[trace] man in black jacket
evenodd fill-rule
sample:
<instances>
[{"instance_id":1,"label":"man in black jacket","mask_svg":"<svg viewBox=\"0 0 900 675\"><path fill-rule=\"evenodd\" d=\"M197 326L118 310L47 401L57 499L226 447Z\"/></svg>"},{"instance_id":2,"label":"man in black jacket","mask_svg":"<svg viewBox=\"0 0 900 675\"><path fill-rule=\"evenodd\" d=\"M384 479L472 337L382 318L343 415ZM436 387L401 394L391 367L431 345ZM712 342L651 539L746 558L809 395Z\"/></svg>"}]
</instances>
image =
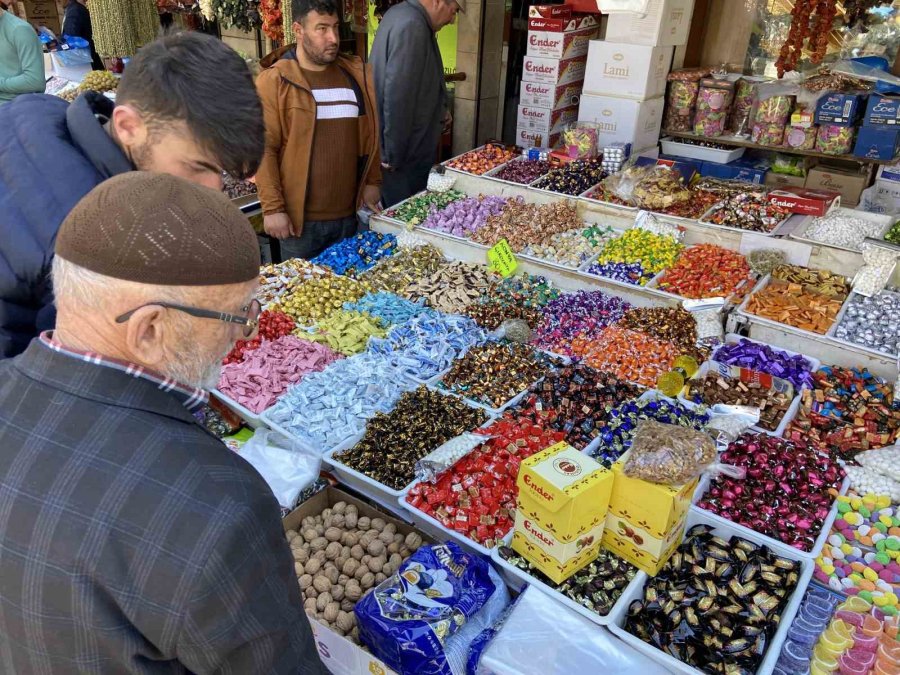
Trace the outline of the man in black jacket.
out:
<instances>
[{"instance_id":1,"label":"man in black jacket","mask_svg":"<svg viewBox=\"0 0 900 675\"><path fill-rule=\"evenodd\" d=\"M89 12L87 6L87 0L68 0L65 9L65 15L62 33L66 36L80 37L88 42L92 58L92 64L93 70L104 70L104 65L99 55L96 51L92 35L92 26Z\"/></svg>"},{"instance_id":2,"label":"man in black jacket","mask_svg":"<svg viewBox=\"0 0 900 675\"><path fill-rule=\"evenodd\" d=\"M33 340L23 355L0 362L0 672L11 675L142 674L325 675L305 613L277 501L261 475L200 425L195 416L235 340L254 336L260 310L257 300L259 251L250 222L220 193L165 174L129 172L99 185L74 208L60 228L52 270L59 314L56 329Z\"/></svg>"},{"instance_id":3,"label":"man in black jacket","mask_svg":"<svg viewBox=\"0 0 900 675\"><path fill-rule=\"evenodd\" d=\"M378 28L370 56L374 75L381 131L381 153L383 172L382 196L385 205L393 205L425 188L429 171L436 157L442 129L451 121L442 60L435 33L453 21L458 11L465 9L465 0L407 0L389 9Z\"/></svg>"},{"instance_id":4,"label":"man in black jacket","mask_svg":"<svg viewBox=\"0 0 900 675\"><path fill-rule=\"evenodd\" d=\"M195 33L181 33L161 38L143 47L127 66L117 91L116 104L101 94L87 92L70 105L55 96L23 95L0 107L0 339L0 359L19 354L40 331L53 328L54 314L49 276L55 236L61 222L80 199L103 180L133 169L168 173L221 190L223 170L238 177L253 176L263 155L264 137L262 109L251 74L244 60L231 48L212 36Z\"/></svg>"}]
</instances>

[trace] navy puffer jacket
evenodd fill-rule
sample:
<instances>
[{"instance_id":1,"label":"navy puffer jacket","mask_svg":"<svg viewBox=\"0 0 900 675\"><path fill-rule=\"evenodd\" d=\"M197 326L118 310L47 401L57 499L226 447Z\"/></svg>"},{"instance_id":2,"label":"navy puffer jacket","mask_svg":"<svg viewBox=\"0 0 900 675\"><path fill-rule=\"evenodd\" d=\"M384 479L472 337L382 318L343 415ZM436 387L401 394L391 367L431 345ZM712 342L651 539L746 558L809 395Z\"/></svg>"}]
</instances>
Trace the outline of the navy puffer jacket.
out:
<instances>
[{"instance_id":1,"label":"navy puffer jacket","mask_svg":"<svg viewBox=\"0 0 900 675\"><path fill-rule=\"evenodd\" d=\"M103 95L87 92L70 105L57 97L42 95L22 95L0 108L0 262L0 359L19 354L39 332L54 327L55 317L49 274L57 232L63 220L81 198L105 179L132 169L130 162L103 128L102 123L112 115L113 103Z\"/></svg>"}]
</instances>

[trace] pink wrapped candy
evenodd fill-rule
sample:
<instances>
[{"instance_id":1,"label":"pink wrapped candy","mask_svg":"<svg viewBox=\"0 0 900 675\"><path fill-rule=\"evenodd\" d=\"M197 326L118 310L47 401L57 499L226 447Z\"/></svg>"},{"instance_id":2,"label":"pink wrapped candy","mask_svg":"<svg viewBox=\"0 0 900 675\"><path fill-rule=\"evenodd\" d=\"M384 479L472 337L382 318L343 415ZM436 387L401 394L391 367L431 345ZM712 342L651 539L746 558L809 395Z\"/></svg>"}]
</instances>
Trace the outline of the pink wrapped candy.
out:
<instances>
[{"instance_id":1,"label":"pink wrapped candy","mask_svg":"<svg viewBox=\"0 0 900 675\"><path fill-rule=\"evenodd\" d=\"M344 357L324 345L300 339L292 335L287 335L274 340L265 342L257 349L247 354L242 362L225 365L222 370L218 390L257 415L273 405L288 387L298 382L309 373L323 370L329 363Z\"/></svg>"}]
</instances>

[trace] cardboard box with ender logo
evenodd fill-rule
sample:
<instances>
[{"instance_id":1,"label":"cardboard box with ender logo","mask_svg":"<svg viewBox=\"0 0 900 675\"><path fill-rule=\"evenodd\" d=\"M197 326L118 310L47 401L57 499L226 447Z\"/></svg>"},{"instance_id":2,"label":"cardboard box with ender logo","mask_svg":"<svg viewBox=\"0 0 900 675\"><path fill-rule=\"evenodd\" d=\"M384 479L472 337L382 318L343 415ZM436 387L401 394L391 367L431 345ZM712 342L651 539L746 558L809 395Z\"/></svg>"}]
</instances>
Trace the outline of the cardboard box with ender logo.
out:
<instances>
[{"instance_id":1,"label":"cardboard box with ender logo","mask_svg":"<svg viewBox=\"0 0 900 675\"><path fill-rule=\"evenodd\" d=\"M526 82L535 82L559 86L583 81L585 73L586 56L562 60L553 58L525 56L523 62L522 80Z\"/></svg>"},{"instance_id":2,"label":"cardboard box with ender logo","mask_svg":"<svg viewBox=\"0 0 900 675\"><path fill-rule=\"evenodd\" d=\"M530 17L528 23L527 48L526 55L531 56L546 57L558 59L569 59L587 55L589 41L597 36L599 24L595 16L588 15L584 16L560 17L554 18Z\"/></svg>"},{"instance_id":3,"label":"cardboard box with ender logo","mask_svg":"<svg viewBox=\"0 0 900 675\"><path fill-rule=\"evenodd\" d=\"M687 43L694 4L694 0L650 0L644 15L627 12L609 13L605 36L606 40L627 44L651 46L679 46Z\"/></svg>"},{"instance_id":4,"label":"cardboard box with ender logo","mask_svg":"<svg viewBox=\"0 0 900 675\"><path fill-rule=\"evenodd\" d=\"M590 457L562 441L522 461L517 480L518 495L515 527L511 546L556 583L560 583L594 559L600 548L613 481L612 473Z\"/></svg>"},{"instance_id":5,"label":"cardboard box with ender logo","mask_svg":"<svg viewBox=\"0 0 900 675\"><path fill-rule=\"evenodd\" d=\"M594 122L598 124L600 146L607 146L617 142L630 143L636 148L644 148L654 146L661 132L664 103L664 98L660 97L644 101L624 98L583 93L579 103L578 120Z\"/></svg>"},{"instance_id":6,"label":"cardboard box with ender logo","mask_svg":"<svg viewBox=\"0 0 900 675\"><path fill-rule=\"evenodd\" d=\"M836 191L813 189L805 188L789 188L782 190L773 190L768 193L768 202L785 208L796 214L814 216L824 216L841 205L841 195Z\"/></svg>"},{"instance_id":7,"label":"cardboard box with ender logo","mask_svg":"<svg viewBox=\"0 0 900 675\"><path fill-rule=\"evenodd\" d=\"M596 40L592 40L589 45L584 91L588 93L617 96L644 100L661 96L665 93L667 76L671 64L674 47L647 47Z\"/></svg>"},{"instance_id":8,"label":"cardboard box with ender logo","mask_svg":"<svg viewBox=\"0 0 900 675\"><path fill-rule=\"evenodd\" d=\"M603 546L652 576L656 575L681 542L692 497L698 483L697 479L678 487L653 483L625 475L623 468L628 456L627 452L612 468L614 480L603 538Z\"/></svg>"},{"instance_id":9,"label":"cardboard box with ender logo","mask_svg":"<svg viewBox=\"0 0 900 675\"><path fill-rule=\"evenodd\" d=\"M516 144L525 148L537 147L542 148L554 148L558 146L561 139L561 133L550 134L549 136L531 129L517 127L516 134Z\"/></svg>"},{"instance_id":10,"label":"cardboard box with ender logo","mask_svg":"<svg viewBox=\"0 0 900 675\"><path fill-rule=\"evenodd\" d=\"M548 138L551 134L561 133L565 128L567 124L578 120L578 107L571 107L555 110L524 105L520 105L518 109L517 122L517 129L529 129L540 133Z\"/></svg>"},{"instance_id":11,"label":"cardboard box with ender logo","mask_svg":"<svg viewBox=\"0 0 900 675\"><path fill-rule=\"evenodd\" d=\"M553 110L557 110L578 105L582 89L582 82L578 82L554 86L550 84L523 81L521 84L519 101L520 105L525 105Z\"/></svg>"},{"instance_id":12,"label":"cardboard box with ender logo","mask_svg":"<svg viewBox=\"0 0 900 675\"><path fill-rule=\"evenodd\" d=\"M859 202L862 191L868 186L870 175L870 170L867 166L857 170L848 167L837 166L821 161L817 166L813 167L808 173L805 187L812 189L833 191L839 193L841 203L845 206L856 206Z\"/></svg>"}]
</instances>

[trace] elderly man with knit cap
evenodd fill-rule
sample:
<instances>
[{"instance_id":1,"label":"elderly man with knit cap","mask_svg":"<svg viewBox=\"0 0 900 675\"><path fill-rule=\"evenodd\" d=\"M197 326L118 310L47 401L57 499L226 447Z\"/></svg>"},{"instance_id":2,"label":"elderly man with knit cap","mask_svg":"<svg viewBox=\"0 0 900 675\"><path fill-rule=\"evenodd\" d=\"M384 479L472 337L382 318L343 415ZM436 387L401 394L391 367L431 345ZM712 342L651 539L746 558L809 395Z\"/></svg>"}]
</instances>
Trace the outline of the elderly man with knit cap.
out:
<instances>
[{"instance_id":1,"label":"elderly man with knit cap","mask_svg":"<svg viewBox=\"0 0 900 675\"><path fill-rule=\"evenodd\" d=\"M63 222L57 238L52 273L58 311L56 329L34 339L23 354L0 364L0 672L11 674L139 673L324 674L302 605L277 502L261 475L198 424L195 414L217 379L220 362L236 340L254 335L257 324L258 245L250 225L222 194L169 175L134 172L115 177L89 192Z\"/></svg>"}]
</instances>

